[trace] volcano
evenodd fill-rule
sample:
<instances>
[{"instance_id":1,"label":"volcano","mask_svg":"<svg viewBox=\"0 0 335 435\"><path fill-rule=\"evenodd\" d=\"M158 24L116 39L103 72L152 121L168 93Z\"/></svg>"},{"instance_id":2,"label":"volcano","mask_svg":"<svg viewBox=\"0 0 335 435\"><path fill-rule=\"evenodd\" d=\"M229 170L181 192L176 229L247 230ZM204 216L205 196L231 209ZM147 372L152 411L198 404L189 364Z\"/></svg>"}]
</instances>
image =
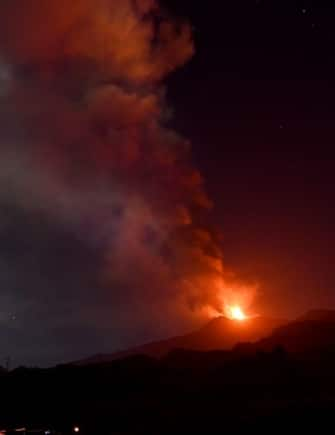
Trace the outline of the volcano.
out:
<instances>
[{"instance_id":1,"label":"volcano","mask_svg":"<svg viewBox=\"0 0 335 435\"><path fill-rule=\"evenodd\" d=\"M157 358L163 357L170 352L177 349L193 350L198 351L225 350L230 350L239 343L253 343L268 336L279 326L285 324L284 320L269 318L260 316L246 319L245 321L237 321L221 316L212 320L196 331L183 335L174 337L164 340L148 343L137 347L116 353L106 354L100 354L75 363L78 365L84 365L105 363L135 355L144 355Z\"/></svg>"},{"instance_id":2,"label":"volcano","mask_svg":"<svg viewBox=\"0 0 335 435\"><path fill-rule=\"evenodd\" d=\"M257 342L250 345L246 345L245 347L254 350L270 351L277 347L281 347L290 353L297 353L299 354L312 353L317 355L320 352L331 349L335 349L335 310L313 310L308 312L294 321L276 328L269 336Z\"/></svg>"}]
</instances>

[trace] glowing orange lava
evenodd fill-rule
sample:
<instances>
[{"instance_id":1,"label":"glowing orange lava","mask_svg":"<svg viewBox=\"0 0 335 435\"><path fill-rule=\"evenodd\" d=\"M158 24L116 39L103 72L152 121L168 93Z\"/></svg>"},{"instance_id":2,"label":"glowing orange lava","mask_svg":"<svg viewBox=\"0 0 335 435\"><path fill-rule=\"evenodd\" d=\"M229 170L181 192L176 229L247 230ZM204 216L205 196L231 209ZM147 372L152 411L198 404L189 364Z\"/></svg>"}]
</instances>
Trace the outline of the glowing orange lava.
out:
<instances>
[{"instance_id":1,"label":"glowing orange lava","mask_svg":"<svg viewBox=\"0 0 335 435\"><path fill-rule=\"evenodd\" d=\"M232 320L243 321L247 319L247 317L240 306L235 305L233 306L228 306L227 309L227 314Z\"/></svg>"}]
</instances>

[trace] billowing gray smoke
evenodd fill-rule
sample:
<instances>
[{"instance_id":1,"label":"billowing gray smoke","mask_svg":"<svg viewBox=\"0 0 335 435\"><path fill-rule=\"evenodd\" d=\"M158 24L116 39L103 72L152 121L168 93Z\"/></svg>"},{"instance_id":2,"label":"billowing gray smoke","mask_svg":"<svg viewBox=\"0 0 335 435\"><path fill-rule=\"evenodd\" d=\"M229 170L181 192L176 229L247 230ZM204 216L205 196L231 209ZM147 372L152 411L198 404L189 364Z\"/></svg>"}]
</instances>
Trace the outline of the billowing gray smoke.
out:
<instances>
[{"instance_id":1,"label":"billowing gray smoke","mask_svg":"<svg viewBox=\"0 0 335 435\"><path fill-rule=\"evenodd\" d=\"M173 22L162 13L152 0L2 0L0 7L0 184L0 235L1 239L0 268L1 293L0 300L0 320L4 333L0 348L26 361L50 361L69 358L84 352L110 350L157 335L164 335L204 314L208 307L218 310L222 308L223 267L220 253L209 232L195 226L193 216L197 209L210 206L200 175L191 164L189 144L167 126L168 114L161 82L167 74L188 60L194 52L190 28L186 23Z\"/></svg>"}]
</instances>

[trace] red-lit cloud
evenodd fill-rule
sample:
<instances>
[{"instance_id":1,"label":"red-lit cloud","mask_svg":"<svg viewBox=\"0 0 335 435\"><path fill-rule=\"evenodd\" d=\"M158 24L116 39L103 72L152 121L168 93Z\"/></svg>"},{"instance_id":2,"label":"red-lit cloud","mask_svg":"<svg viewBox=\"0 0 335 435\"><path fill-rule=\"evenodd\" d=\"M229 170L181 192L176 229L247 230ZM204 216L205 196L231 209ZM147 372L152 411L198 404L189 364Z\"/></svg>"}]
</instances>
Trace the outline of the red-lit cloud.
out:
<instances>
[{"instance_id":1,"label":"red-lit cloud","mask_svg":"<svg viewBox=\"0 0 335 435\"><path fill-rule=\"evenodd\" d=\"M189 24L173 21L162 13L155 1L105 0L2 0L0 7L0 54L2 74L0 80L2 103L0 109L0 131L2 136L0 169L5 189L0 189L0 199L27 210L42 213L97 251L97 284L107 292L104 315L93 307L81 306L77 309L83 313L92 312L91 323L102 321L125 328L131 318L134 324L150 321L152 325L166 312L166 318L175 320L201 315L210 307L221 313L225 287L231 278L224 270L221 253L211 233L195 224L194 210L212 206L204 190L202 177L192 165L189 143L167 126L168 111L161 83L168 73L185 63L193 55L194 49Z\"/></svg>"}]
</instances>

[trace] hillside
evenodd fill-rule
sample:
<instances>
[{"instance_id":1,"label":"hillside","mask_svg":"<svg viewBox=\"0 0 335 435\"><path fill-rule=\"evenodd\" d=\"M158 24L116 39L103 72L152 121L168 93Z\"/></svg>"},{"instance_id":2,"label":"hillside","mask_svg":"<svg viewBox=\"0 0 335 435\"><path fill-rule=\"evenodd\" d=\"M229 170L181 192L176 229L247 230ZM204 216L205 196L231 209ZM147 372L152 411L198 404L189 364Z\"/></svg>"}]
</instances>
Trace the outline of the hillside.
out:
<instances>
[{"instance_id":1,"label":"hillside","mask_svg":"<svg viewBox=\"0 0 335 435\"><path fill-rule=\"evenodd\" d=\"M138 354L159 358L176 349L194 350L198 351L221 350L230 350L237 344L241 342L255 342L267 336L277 327L284 322L282 320L263 317L254 317L242 322L235 321L222 316L212 320L198 330L188 334L150 343L121 352L97 355L80 361L75 363L81 365L103 363Z\"/></svg>"}]
</instances>

